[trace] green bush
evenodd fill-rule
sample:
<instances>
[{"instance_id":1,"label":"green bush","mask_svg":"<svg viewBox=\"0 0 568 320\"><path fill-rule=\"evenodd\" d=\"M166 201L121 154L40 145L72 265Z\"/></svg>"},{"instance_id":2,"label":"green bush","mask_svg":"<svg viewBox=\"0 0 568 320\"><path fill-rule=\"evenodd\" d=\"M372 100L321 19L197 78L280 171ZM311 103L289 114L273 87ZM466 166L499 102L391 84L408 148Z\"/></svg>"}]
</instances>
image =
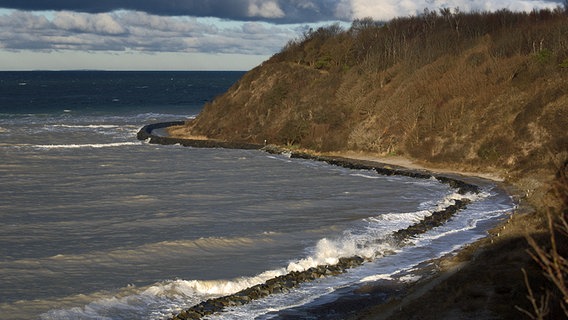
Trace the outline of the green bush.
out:
<instances>
[{"instance_id":1,"label":"green bush","mask_svg":"<svg viewBox=\"0 0 568 320\"><path fill-rule=\"evenodd\" d=\"M553 55L552 51L546 48L541 50L536 54L537 61L544 64L550 62Z\"/></svg>"}]
</instances>

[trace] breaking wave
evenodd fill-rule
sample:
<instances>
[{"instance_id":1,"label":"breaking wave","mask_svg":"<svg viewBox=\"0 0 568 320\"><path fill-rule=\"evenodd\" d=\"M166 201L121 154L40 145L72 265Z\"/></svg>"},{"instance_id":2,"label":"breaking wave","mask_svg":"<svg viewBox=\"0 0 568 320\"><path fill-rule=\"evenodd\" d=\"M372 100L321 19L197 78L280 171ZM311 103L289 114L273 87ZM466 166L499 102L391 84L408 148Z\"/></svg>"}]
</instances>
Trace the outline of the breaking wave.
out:
<instances>
[{"instance_id":1,"label":"breaking wave","mask_svg":"<svg viewBox=\"0 0 568 320\"><path fill-rule=\"evenodd\" d=\"M43 315L41 319L97 319L106 313L135 315L141 319L150 319L165 318L185 307L196 304L207 299L230 295L294 271L302 271L321 265L334 265L343 257L360 256L372 261L388 255L390 259L396 259L396 253L403 252L405 248L395 246L388 241L388 235L396 231L407 227L430 215L435 211L452 204L458 199L466 198L474 203L492 196L488 193L462 195L451 192L427 209L414 212L388 213L362 219L353 229L347 230L340 236L335 239L322 238L309 251L306 257L292 261L287 266L265 271L257 275L226 280L169 280L143 288L123 288L130 293L123 296L97 300L83 307L65 310L53 310ZM253 313L257 315L304 304L330 292L329 288L322 291L322 286L346 286L341 281L348 281L352 283L375 281L382 279L409 282L417 281L419 276L406 274L415 263L410 262L408 266L400 266L386 273L367 274L363 272L357 279L342 279L325 280L327 284L310 284L299 292L271 297L271 301L279 301L280 305L274 305ZM488 212L474 212L460 213L470 218L456 218L448 226L444 225L432 231L412 239L412 247L424 247L434 240L476 228L477 222L502 216L509 208ZM240 311L218 316L224 318L236 312L240 316L251 317L240 307ZM458 249L461 244L457 243L450 250ZM217 239L226 245L227 240ZM438 255L443 254L448 251L440 251Z\"/></svg>"}]
</instances>

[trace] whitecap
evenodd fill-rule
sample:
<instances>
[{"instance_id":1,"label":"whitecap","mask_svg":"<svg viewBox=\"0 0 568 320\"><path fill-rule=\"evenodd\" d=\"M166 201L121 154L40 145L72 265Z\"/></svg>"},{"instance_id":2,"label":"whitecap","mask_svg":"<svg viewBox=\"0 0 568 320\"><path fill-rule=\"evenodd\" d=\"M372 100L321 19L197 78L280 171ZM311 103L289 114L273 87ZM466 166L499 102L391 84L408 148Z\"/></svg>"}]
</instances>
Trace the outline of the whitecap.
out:
<instances>
[{"instance_id":1,"label":"whitecap","mask_svg":"<svg viewBox=\"0 0 568 320\"><path fill-rule=\"evenodd\" d=\"M52 145L27 145L34 148L43 149L68 149L91 148L104 148L119 147L126 146L141 145L141 142L120 142L116 143L94 144L74 144Z\"/></svg>"},{"instance_id":2,"label":"whitecap","mask_svg":"<svg viewBox=\"0 0 568 320\"><path fill-rule=\"evenodd\" d=\"M352 176L365 178L370 179L378 179L383 178L383 177L376 175L367 174L359 173L355 173L353 174L349 174Z\"/></svg>"},{"instance_id":3,"label":"whitecap","mask_svg":"<svg viewBox=\"0 0 568 320\"><path fill-rule=\"evenodd\" d=\"M119 125L115 125L99 124L79 125L55 124L57 125L53 125L53 127L70 128L76 128L83 129L81 128L92 129L101 128L105 129L116 128L120 127Z\"/></svg>"}]
</instances>

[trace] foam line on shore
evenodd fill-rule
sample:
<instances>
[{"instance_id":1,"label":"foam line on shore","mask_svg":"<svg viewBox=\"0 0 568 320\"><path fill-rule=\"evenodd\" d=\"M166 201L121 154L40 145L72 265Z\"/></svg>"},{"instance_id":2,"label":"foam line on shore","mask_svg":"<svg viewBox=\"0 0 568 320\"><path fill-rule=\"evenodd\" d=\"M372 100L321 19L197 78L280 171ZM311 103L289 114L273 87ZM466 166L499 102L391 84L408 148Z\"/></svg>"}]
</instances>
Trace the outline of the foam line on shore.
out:
<instances>
[{"instance_id":1,"label":"foam line on shore","mask_svg":"<svg viewBox=\"0 0 568 320\"><path fill-rule=\"evenodd\" d=\"M421 170L411 170L401 167L392 167L373 162L350 159L339 157L317 156L312 154L300 152L294 152L275 146L263 146L255 144L226 142L224 141L184 139L152 135L152 131L156 129L163 129L171 126L184 124L181 121L173 123L161 123L149 125L142 128L137 135L138 139L157 144L177 144L194 147L214 147L240 149L257 149L274 154L289 154L291 158L297 158L325 162L329 164L351 169L376 171L379 175L390 176L394 175L422 179L435 179L450 186L457 191L455 197L442 204L431 214L426 214L417 222L405 228L397 230L387 237L387 243L393 243L395 247L404 247L409 239L434 228L442 225L458 212L462 210L480 194L480 187L454 178L434 174ZM198 319L221 311L227 307L242 305L254 300L262 298L274 293L286 292L304 282L308 282L323 277L339 275L376 257L376 253L367 257L356 254L349 256L350 250L345 250L344 254L334 257L324 257L320 259L308 259L289 266L287 274L274 277L261 284L257 284L230 295L204 301L175 315L172 319ZM376 239L380 242L386 239ZM319 245L326 245L320 241Z\"/></svg>"}]
</instances>

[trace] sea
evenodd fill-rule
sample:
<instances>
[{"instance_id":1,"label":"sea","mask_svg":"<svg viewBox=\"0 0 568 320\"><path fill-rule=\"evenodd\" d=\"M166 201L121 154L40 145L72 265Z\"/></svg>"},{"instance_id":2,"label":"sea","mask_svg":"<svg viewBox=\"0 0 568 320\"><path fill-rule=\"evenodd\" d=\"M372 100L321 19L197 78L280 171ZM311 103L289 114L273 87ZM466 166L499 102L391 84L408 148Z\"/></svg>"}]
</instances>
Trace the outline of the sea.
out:
<instances>
[{"instance_id":1,"label":"sea","mask_svg":"<svg viewBox=\"0 0 568 320\"><path fill-rule=\"evenodd\" d=\"M257 150L206 149L169 145L155 145L135 138L140 127L152 123L193 119L207 102L229 89L245 72L32 71L28 72L0 72L0 319L163 319L207 299L231 294L291 271L301 271L317 265L337 263L339 257L364 256L366 263L345 273L305 283L287 293L275 294L240 307L232 307L207 319L326 319L329 315L307 312L317 306L326 306L354 288L378 282L413 283L424 275L418 271L432 259L452 254L465 245L487 235L489 229L508 217L515 205L509 196L492 181L475 179L481 193L464 195L473 202L443 225L396 246L387 240L390 233L407 227L463 196L439 180L380 175L374 171L348 169L317 161L270 154Z\"/></svg>"}]
</instances>

